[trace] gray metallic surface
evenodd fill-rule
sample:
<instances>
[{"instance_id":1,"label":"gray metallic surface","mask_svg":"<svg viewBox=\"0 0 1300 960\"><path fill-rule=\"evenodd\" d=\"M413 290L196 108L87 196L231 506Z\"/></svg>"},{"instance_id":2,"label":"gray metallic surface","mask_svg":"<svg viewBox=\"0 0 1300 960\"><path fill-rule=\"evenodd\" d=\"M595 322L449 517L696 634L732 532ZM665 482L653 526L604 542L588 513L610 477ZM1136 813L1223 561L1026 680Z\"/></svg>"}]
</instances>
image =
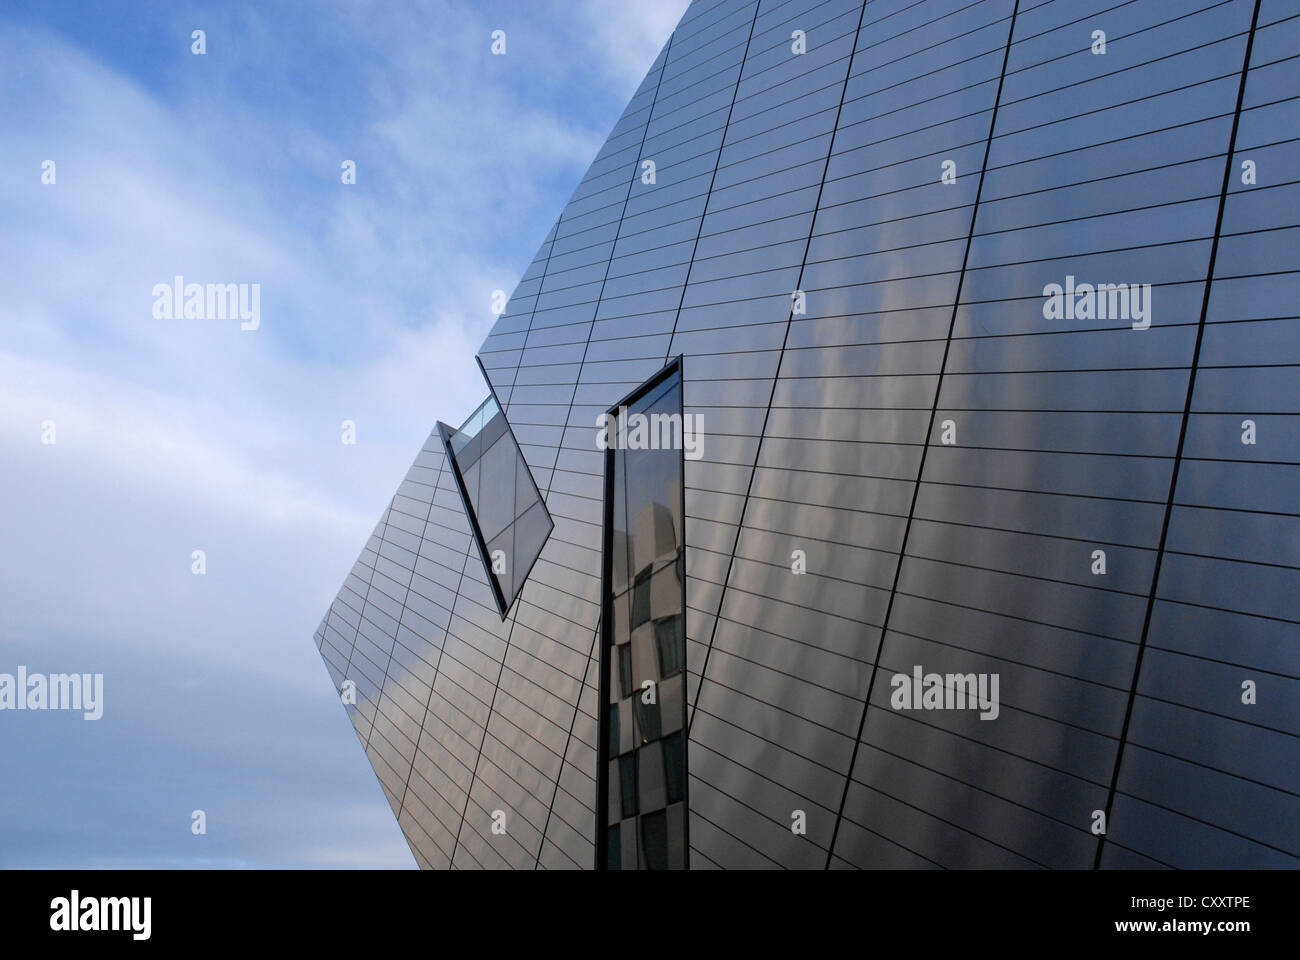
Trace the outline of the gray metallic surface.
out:
<instances>
[{"instance_id":1,"label":"gray metallic surface","mask_svg":"<svg viewBox=\"0 0 1300 960\"><path fill-rule=\"evenodd\" d=\"M1300 242L1300 4L1293 0L1112 3L1093 0L695 0L597 156L479 352L556 526L505 622L498 616L438 435L426 442L315 637L333 680L359 685L350 717L422 866L586 868L594 864L603 454L595 448L595 418L679 353L685 357L684 409L704 417L703 458L684 463L691 867L1300 866L1300 426ZM1000 675L999 716L891 708L891 676L924 670ZM1150 284L1149 330L1123 319L1046 318L1044 286L1076 282ZM1093 30L1107 32L1106 54L1089 51ZM794 29L807 32L807 53L791 54ZM807 573L792 574L792 552L806 554ZM1244 160L1256 163L1258 182L1242 183ZM804 811L807 835L791 831L793 812Z\"/></svg>"}]
</instances>

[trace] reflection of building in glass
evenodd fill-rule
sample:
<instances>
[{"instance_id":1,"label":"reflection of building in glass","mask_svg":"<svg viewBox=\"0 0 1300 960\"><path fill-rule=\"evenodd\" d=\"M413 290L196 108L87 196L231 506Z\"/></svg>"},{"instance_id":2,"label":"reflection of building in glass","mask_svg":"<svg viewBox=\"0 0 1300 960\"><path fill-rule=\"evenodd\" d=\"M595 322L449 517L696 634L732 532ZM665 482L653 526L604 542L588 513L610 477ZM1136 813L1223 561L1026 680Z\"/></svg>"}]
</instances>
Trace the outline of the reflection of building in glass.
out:
<instances>
[{"instance_id":1,"label":"reflection of building in glass","mask_svg":"<svg viewBox=\"0 0 1300 960\"><path fill-rule=\"evenodd\" d=\"M348 712L417 859L425 867L589 868L678 865L677 837L686 837L690 868L1300 866L1300 517L1296 502L1300 273L1296 41L1297 9L1291 0L1099 3L1091 0L697 0L689 8L544 241L479 354L500 412L428 440L316 633L331 678L358 686ZM682 412L703 417L701 458L624 459L624 495L608 495L596 419L680 357ZM890 679L924 674L998 676L999 712L892 709ZM518 444L474 461L467 445L490 428ZM637 713L639 682L659 678L659 714ZM491 549L509 529L506 574L491 573ZM1088 49L1093 28L1111 38L1104 56ZM806 32L806 53L792 53L791 31ZM623 510L606 545L606 510Z\"/></svg>"},{"instance_id":2,"label":"reflection of building in glass","mask_svg":"<svg viewBox=\"0 0 1300 960\"><path fill-rule=\"evenodd\" d=\"M597 849L597 866L613 869L679 869L687 866L686 770L684 665L685 661L685 589L682 523L683 448L671 449L608 449L605 458L606 495L604 519L607 593L602 611L600 734L607 763L598 775L598 808L606 811L596 831L606 842ZM647 413L681 414L681 365L673 363L611 412L622 418Z\"/></svg>"}]
</instances>

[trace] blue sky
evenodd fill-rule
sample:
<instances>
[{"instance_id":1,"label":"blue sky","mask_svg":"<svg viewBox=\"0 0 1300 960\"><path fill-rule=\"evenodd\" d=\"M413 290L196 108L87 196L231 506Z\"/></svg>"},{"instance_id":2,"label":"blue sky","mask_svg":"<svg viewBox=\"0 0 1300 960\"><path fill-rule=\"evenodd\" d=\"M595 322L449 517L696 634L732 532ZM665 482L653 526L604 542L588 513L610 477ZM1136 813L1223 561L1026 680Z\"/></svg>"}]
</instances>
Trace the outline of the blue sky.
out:
<instances>
[{"instance_id":1,"label":"blue sky","mask_svg":"<svg viewBox=\"0 0 1300 960\"><path fill-rule=\"evenodd\" d=\"M491 291L513 286L686 6L686 0L446 3L7 3L0 10L0 534L0 671L103 672L104 717L0 711L0 866L413 866L413 862L313 646L314 629L435 420L458 422L486 393L471 357L491 326ZM156 320L151 289L179 275L198 283L260 283L261 328L242 332L236 320ZM507 55L490 54L492 30L506 30ZM206 811L208 834L190 833L193 809ZM207 54L191 54L192 30L205 30ZM356 422L356 445L340 443L342 420ZM356 185L340 183L342 161L356 161ZM191 574L193 550L206 551L207 574ZM44 161L55 161L55 184L42 184ZM55 444L41 443L44 422L54 421Z\"/></svg>"}]
</instances>

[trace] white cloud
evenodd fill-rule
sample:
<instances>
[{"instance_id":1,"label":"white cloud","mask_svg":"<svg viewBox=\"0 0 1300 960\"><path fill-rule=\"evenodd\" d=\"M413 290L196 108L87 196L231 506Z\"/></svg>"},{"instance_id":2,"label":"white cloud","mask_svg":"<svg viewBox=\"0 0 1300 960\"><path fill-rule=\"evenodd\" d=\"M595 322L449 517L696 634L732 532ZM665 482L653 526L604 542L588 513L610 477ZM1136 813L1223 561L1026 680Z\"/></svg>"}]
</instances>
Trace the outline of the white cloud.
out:
<instances>
[{"instance_id":1,"label":"white cloud","mask_svg":"<svg viewBox=\"0 0 1300 960\"><path fill-rule=\"evenodd\" d=\"M658 0L654 2L628 3L617 0L582 0L579 6L589 32L588 47L602 55L603 69L625 89L623 101L630 98L689 5L689 0Z\"/></svg>"}]
</instances>

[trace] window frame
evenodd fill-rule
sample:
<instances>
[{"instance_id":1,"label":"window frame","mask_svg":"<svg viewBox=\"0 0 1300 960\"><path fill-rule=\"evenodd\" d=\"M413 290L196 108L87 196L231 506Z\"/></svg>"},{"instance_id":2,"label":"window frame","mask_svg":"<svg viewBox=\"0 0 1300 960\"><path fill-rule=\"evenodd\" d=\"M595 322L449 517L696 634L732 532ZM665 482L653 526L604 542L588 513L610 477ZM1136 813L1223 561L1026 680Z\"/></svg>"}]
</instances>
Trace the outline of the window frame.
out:
<instances>
[{"instance_id":1,"label":"window frame","mask_svg":"<svg viewBox=\"0 0 1300 960\"><path fill-rule=\"evenodd\" d=\"M598 630L598 703L597 716L598 738L597 755L601 760L598 765L595 829L595 864L597 871L610 869L608 858L609 830L621 824L609 822L610 773L607 758L610 751L609 711L618 709L618 704L609 704L615 647L613 635L613 541L614 487L616 447L610 443L604 451L601 556L601 592ZM680 673L682 680L682 722L680 730L682 749L683 868L690 869L688 737L688 673L684 650ZM678 377L684 417L685 413L685 387L684 356L679 354L658 371L611 406L606 413L617 418L621 407L631 407L672 377ZM685 448L678 450L681 466L679 472L681 515L681 562L684 568L686 549ZM682 643L686 646L686 584L684 576L678 576L681 597ZM638 812L635 829L639 850L641 842L641 816ZM629 570L629 591L633 589L634 578ZM615 869L627 869L622 863Z\"/></svg>"},{"instance_id":2,"label":"window frame","mask_svg":"<svg viewBox=\"0 0 1300 960\"><path fill-rule=\"evenodd\" d=\"M483 535L477 511L474 507L453 446L454 437L464 428L454 428L439 420L436 426L444 446L444 451L458 492L483 566L486 579L502 621L506 620L514 603L519 597L555 526L543 495L515 435L507 413L480 358L476 355L475 359L505 426L505 433L510 439L526 473L549 525L547 531L529 565L522 575L515 579L513 596L508 601L492 568L488 547ZM515 514L508 527L514 525L524 514ZM510 562L513 566L515 550L512 539ZM474 462L482 464L482 456Z\"/></svg>"}]
</instances>

